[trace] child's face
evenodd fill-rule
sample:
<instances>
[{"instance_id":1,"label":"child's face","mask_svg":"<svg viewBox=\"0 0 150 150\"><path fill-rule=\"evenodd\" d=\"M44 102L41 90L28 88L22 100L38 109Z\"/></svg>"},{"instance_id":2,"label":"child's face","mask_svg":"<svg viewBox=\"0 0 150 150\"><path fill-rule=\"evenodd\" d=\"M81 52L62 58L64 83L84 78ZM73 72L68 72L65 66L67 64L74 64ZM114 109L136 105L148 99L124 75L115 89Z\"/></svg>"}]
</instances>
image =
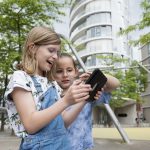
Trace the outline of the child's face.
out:
<instances>
[{"instance_id":1,"label":"child's face","mask_svg":"<svg viewBox=\"0 0 150 150\"><path fill-rule=\"evenodd\" d=\"M73 82L75 78L78 74L78 72L76 68L74 66L72 59L66 56L64 56L62 57L57 60L57 65L56 70L55 79L59 85L62 89L68 89L70 87Z\"/></svg>"},{"instance_id":2,"label":"child's face","mask_svg":"<svg viewBox=\"0 0 150 150\"><path fill-rule=\"evenodd\" d=\"M36 52L36 59L38 62L38 67L37 74L42 75L43 75L43 72L48 71L52 70L51 69L51 68L58 57L58 53L60 49L60 45L44 45L40 46Z\"/></svg>"}]
</instances>

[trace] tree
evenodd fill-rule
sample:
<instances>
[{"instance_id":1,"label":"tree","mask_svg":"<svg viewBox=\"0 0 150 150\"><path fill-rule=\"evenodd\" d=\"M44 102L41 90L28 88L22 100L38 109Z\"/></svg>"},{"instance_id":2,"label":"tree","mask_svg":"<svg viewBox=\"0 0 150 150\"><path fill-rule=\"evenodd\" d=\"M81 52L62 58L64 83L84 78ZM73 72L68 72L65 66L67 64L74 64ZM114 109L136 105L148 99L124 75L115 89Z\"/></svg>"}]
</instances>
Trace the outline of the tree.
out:
<instances>
[{"instance_id":1,"label":"tree","mask_svg":"<svg viewBox=\"0 0 150 150\"><path fill-rule=\"evenodd\" d=\"M22 0L18 1L14 0L3 0L0 4L0 61L0 73L3 74L9 74L12 72L13 68L13 64L16 60L19 61L20 59L20 54L21 52L24 39L28 31L34 26L39 25L43 25L52 26L54 21L57 21L62 22L59 18L60 15L65 15L61 10L60 12L60 8L64 7L65 3L57 3L56 1L42 0L29 0L31 1Z\"/></svg>"},{"instance_id":2,"label":"tree","mask_svg":"<svg viewBox=\"0 0 150 150\"><path fill-rule=\"evenodd\" d=\"M47 0L29 0L31 1L23 0L18 0L20 1L12 0L3 0L0 4L0 76L1 74L0 82L1 80L0 88L3 92L1 92L2 94L0 97L3 97L3 94L5 90L6 88L8 78L14 69L14 63L20 61L20 55L22 50L22 46L26 35L30 29L34 26L43 25L52 27L54 21L58 21L60 22L62 21L58 18L62 15L65 15L64 12L60 11L65 5L65 2L59 3L57 1L51 0L53 1ZM4 107L4 105L6 104L2 103Z\"/></svg>"},{"instance_id":3,"label":"tree","mask_svg":"<svg viewBox=\"0 0 150 150\"><path fill-rule=\"evenodd\" d=\"M142 10L143 8L143 12L142 17L140 21L133 25L128 26L126 29L124 29L119 33L120 35L127 34L133 31L142 30L148 27L150 27L150 1L148 0L142 0L141 5ZM140 36L137 40L132 40L129 42L135 46L139 44L144 45L150 42L150 32L146 33L148 34L144 34Z\"/></svg>"},{"instance_id":4,"label":"tree","mask_svg":"<svg viewBox=\"0 0 150 150\"><path fill-rule=\"evenodd\" d=\"M133 61L129 69L125 70L124 74L123 71L119 70L120 71L116 72L114 76L115 76L120 80L121 84L121 85L118 89L118 90L112 92L113 97L112 98L111 105L114 107L120 107L125 102L123 98L127 98L135 100L136 103L142 103L141 94L143 92L144 92L147 86L147 73L144 69L139 66L138 65L137 61Z\"/></svg>"},{"instance_id":5,"label":"tree","mask_svg":"<svg viewBox=\"0 0 150 150\"><path fill-rule=\"evenodd\" d=\"M5 51L9 49L9 50L14 52L17 51L20 53L22 48L21 47L23 43L26 33L34 26L39 25L43 25L52 26L54 20L55 21L60 21L59 19L59 15L64 15L64 13L58 10L65 5L54 1L44 0L45 1L39 0L32 0L28 1L24 0L19 1L11 0L4 0L4 1L0 3L0 27L1 47L1 52L7 52Z\"/></svg>"},{"instance_id":6,"label":"tree","mask_svg":"<svg viewBox=\"0 0 150 150\"><path fill-rule=\"evenodd\" d=\"M147 86L147 72L142 68L138 65L137 61L132 61L132 63L130 64L128 59L125 59L121 57L117 56L109 55L104 56L100 55L102 56L97 56L98 58L103 60L103 65L109 66L112 68L105 69L104 72L112 75L119 79L120 83L120 87L116 90L112 91L112 98L110 102L111 107L116 108L116 107L120 107L124 104L125 100L124 98L134 99L136 103L142 103L141 94L143 92L144 92ZM122 67L118 68L115 66L121 66L121 63L122 64L127 67Z\"/></svg>"}]
</instances>

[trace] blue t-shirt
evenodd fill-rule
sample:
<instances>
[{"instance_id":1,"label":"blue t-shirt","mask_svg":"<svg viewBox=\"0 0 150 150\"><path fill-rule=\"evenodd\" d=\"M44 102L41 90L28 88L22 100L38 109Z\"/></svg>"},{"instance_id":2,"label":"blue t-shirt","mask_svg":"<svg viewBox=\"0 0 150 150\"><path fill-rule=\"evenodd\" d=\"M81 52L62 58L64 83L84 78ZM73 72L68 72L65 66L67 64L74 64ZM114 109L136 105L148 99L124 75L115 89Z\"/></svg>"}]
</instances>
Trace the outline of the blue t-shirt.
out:
<instances>
[{"instance_id":1,"label":"blue t-shirt","mask_svg":"<svg viewBox=\"0 0 150 150\"><path fill-rule=\"evenodd\" d=\"M69 142L73 145L72 146L71 150L84 150L89 149L93 147L92 129L92 110L93 106L97 105L106 101L109 101L112 94L104 92L101 96L100 99L93 102L88 102L84 107L78 116L73 123L69 126L67 130L68 132L69 139L72 140Z\"/></svg>"}]
</instances>

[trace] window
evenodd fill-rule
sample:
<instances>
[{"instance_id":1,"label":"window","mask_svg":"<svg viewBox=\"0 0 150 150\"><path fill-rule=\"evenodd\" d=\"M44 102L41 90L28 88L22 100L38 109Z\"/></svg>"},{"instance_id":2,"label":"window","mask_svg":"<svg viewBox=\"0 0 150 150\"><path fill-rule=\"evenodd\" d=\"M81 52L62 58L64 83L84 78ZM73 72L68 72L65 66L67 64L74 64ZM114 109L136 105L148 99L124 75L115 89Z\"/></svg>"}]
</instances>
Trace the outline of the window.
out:
<instances>
[{"instance_id":1,"label":"window","mask_svg":"<svg viewBox=\"0 0 150 150\"><path fill-rule=\"evenodd\" d=\"M102 0L98 1L93 1L87 4L86 7L86 12L87 12L95 10L110 10L111 7L110 0Z\"/></svg>"},{"instance_id":2,"label":"window","mask_svg":"<svg viewBox=\"0 0 150 150\"><path fill-rule=\"evenodd\" d=\"M111 26L101 26L101 35L104 36L110 36L111 34Z\"/></svg>"},{"instance_id":3,"label":"window","mask_svg":"<svg viewBox=\"0 0 150 150\"><path fill-rule=\"evenodd\" d=\"M88 38L93 37L106 36L111 36L111 26L107 26L106 25L102 26L99 26L93 27L88 30L87 31L87 36Z\"/></svg>"},{"instance_id":4,"label":"window","mask_svg":"<svg viewBox=\"0 0 150 150\"><path fill-rule=\"evenodd\" d=\"M101 28L100 27L96 27L95 30L95 36L101 36Z\"/></svg>"},{"instance_id":5,"label":"window","mask_svg":"<svg viewBox=\"0 0 150 150\"><path fill-rule=\"evenodd\" d=\"M95 37L95 27L93 28L91 28L91 37Z\"/></svg>"},{"instance_id":6,"label":"window","mask_svg":"<svg viewBox=\"0 0 150 150\"><path fill-rule=\"evenodd\" d=\"M127 117L127 114L125 113L121 113L123 114L118 114L118 117Z\"/></svg>"},{"instance_id":7,"label":"window","mask_svg":"<svg viewBox=\"0 0 150 150\"><path fill-rule=\"evenodd\" d=\"M92 15L89 17L88 17L86 21L87 21L87 24L100 23L110 23L111 21L111 14L109 13L99 13Z\"/></svg>"},{"instance_id":8,"label":"window","mask_svg":"<svg viewBox=\"0 0 150 150\"><path fill-rule=\"evenodd\" d=\"M96 55L92 55L94 56L90 56L87 58L86 65L89 66L95 66L96 64Z\"/></svg>"}]
</instances>

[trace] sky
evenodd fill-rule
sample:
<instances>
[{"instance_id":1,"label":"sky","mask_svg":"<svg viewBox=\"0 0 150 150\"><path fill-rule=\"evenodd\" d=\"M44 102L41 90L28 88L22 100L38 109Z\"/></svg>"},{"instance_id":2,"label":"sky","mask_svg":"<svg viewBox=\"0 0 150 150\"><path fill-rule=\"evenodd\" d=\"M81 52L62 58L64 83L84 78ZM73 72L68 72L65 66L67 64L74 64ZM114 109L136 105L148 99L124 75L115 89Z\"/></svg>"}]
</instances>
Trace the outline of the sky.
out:
<instances>
[{"instance_id":1,"label":"sky","mask_svg":"<svg viewBox=\"0 0 150 150\"><path fill-rule=\"evenodd\" d=\"M64 9L61 11L64 11L66 14L66 16L64 16L60 19L64 22L63 23L59 23L55 22L54 25L54 27L56 31L57 32L63 35L68 38L69 38L69 8Z\"/></svg>"},{"instance_id":2,"label":"sky","mask_svg":"<svg viewBox=\"0 0 150 150\"><path fill-rule=\"evenodd\" d=\"M140 19L142 15L142 10L140 6L140 4L141 0L129 0L129 4L130 10L129 8L130 18L131 24L133 24L137 23ZM64 17L62 17L63 23L56 23L55 22L54 27L56 31L56 32L60 33L64 35L68 38L69 38L69 8L65 8L67 9L64 9L64 13L65 11L67 15ZM134 59L139 60L141 60L141 53L138 47L135 47L134 50ZM132 35L131 33L132 39L135 39L135 37L139 37L141 33L142 32L134 32Z\"/></svg>"}]
</instances>

